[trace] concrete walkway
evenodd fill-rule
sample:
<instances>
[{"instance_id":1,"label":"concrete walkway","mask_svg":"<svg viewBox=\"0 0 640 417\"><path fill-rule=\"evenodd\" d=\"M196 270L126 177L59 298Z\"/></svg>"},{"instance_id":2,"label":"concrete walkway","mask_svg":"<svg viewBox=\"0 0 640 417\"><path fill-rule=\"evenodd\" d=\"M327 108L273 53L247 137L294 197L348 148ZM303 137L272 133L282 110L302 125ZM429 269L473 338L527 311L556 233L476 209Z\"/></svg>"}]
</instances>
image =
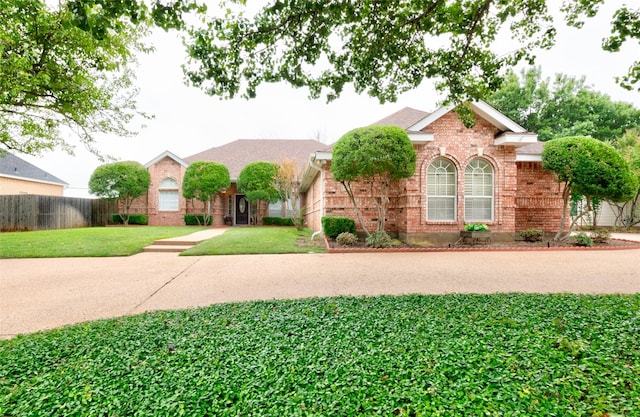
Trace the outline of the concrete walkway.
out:
<instances>
[{"instance_id":1,"label":"concrete walkway","mask_svg":"<svg viewBox=\"0 0 640 417\"><path fill-rule=\"evenodd\" d=\"M346 295L481 293L509 292L610 294L615 293L640 293L640 249L625 250L498 252L381 253L340 254L244 255L226 256L186 257L164 253L143 253L129 257L103 258L0 259L0 338L91 320L128 315L154 310L187 308L226 302Z\"/></svg>"},{"instance_id":2,"label":"concrete walkway","mask_svg":"<svg viewBox=\"0 0 640 417\"><path fill-rule=\"evenodd\" d=\"M220 228L211 228L199 231L186 236L176 237L157 240L151 245L143 249L144 252L171 252L180 253L196 245L201 242L222 234L230 228L227 227Z\"/></svg>"}]
</instances>

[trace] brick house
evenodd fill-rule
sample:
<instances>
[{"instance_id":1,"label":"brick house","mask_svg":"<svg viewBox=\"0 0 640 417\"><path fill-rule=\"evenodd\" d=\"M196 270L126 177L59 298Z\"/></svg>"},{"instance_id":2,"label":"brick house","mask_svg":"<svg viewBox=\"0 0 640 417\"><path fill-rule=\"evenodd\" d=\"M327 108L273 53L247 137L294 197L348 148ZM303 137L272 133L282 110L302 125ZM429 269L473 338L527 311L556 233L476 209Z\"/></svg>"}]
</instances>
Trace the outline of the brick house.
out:
<instances>
[{"instance_id":1,"label":"brick house","mask_svg":"<svg viewBox=\"0 0 640 417\"><path fill-rule=\"evenodd\" d=\"M466 223L479 222L487 224L493 233L510 236L523 229L538 228L549 232L557 230L562 212L562 191L555 175L541 168L542 143L537 140L537 135L527 131L486 103L479 102L471 104L475 114L475 126L466 128L451 107L442 107L432 113L409 108L405 108L373 124L376 125L396 125L406 130L417 153L416 173L413 177L398 182L390 197L386 231L404 241L454 239ZM307 210L307 225L319 231L321 217L325 215L355 217L352 205L342 185L333 180L331 172L331 149L316 152L311 156L301 184ZM364 210L363 216L369 229L375 229L376 211L370 204L370 210ZM366 207L366 187L362 187L361 206Z\"/></svg>"},{"instance_id":2,"label":"brick house","mask_svg":"<svg viewBox=\"0 0 640 417\"><path fill-rule=\"evenodd\" d=\"M535 133L529 132L484 102L472 103L475 114L475 126L466 128L451 107L442 107L431 113L409 108L405 108L375 123L379 125L396 125L406 130L417 153L416 173L412 178L399 181L392 192L386 225L388 233L407 241L441 238L453 239L467 222L480 222L487 224L494 233L511 236L518 231L531 228L555 231L560 221L562 208L561 188L554 174L541 169L542 144ZM181 196L180 185L188 163L200 160L216 161L228 166L232 180L232 186L218 196L213 207L214 225L221 225L225 217L231 218L234 225L257 223L263 215L280 216L282 211L276 206L250 206L236 188L235 181L243 167L254 161L280 162L284 159L295 159L303 172L301 184L302 200L307 225L314 230L321 230L321 216L345 216L355 218L351 203L342 185L333 180L331 172L331 148L312 140L238 140L182 159L167 151L146 164L151 174L152 184L146 197L137 200L135 211L148 213L150 225L183 224L184 213L199 214L205 212L203 203L188 201ZM377 211L372 207L363 213L365 221L374 228ZM360 196L361 206L367 207L365 192Z\"/></svg>"}]
</instances>

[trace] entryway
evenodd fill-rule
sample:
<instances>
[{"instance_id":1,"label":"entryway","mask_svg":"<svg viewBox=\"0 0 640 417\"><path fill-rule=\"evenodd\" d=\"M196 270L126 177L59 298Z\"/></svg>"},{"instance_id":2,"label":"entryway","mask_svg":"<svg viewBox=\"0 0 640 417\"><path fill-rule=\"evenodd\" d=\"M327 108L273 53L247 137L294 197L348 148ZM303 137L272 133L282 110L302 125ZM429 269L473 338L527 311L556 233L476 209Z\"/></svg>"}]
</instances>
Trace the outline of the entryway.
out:
<instances>
[{"instance_id":1,"label":"entryway","mask_svg":"<svg viewBox=\"0 0 640 417\"><path fill-rule=\"evenodd\" d=\"M249 203L244 195L239 194L235 196L235 225L249 225L249 212L250 210Z\"/></svg>"}]
</instances>

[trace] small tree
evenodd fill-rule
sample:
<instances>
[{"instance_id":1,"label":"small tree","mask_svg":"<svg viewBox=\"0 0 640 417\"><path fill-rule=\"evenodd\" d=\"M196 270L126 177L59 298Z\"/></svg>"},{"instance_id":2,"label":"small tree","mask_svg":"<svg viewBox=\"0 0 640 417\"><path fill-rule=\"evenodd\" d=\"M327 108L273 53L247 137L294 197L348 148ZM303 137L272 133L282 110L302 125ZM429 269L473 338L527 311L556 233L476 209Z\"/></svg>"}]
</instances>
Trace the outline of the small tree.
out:
<instances>
[{"instance_id":1,"label":"small tree","mask_svg":"<svg viewBox=\"0 0 640 417\"><path fill-rule=\"evenodd\" d=\"M558 240L568 237L574 225L582 216L591 211L591 202L593 197L613 202L621 202L629 200L637 193L638 181L631 171L628 164L613 147L595 139L587 137L566 137L552 140L546 143L542 155L542 167L558 175L558 182L564 183L563 196L563 211L559 230L553 239ZM585 210L577 216L571 224L568 233L563 237L568 205L572 194L578 194L584 196L587 204Z\"/></svg>"},{"instance_id":2,"label":"small tree","mask_svg":"<svg viewBox=\"0 0 640 417\"><path fill-rule=\"evenodd\" d=\"M186 169L182 184L182 188L183 196L188 199L196 199L207 204L207 211L204 220L205 226L211 217L211 204L215 202L218 193L226 189L230 186L230 175L227 167L220 163L204 161L198 161L193 163Z\"/></svg>"},{"instance_id":3,"label":"small tree","mask_svg":"<svg viewBox=\"0 0 640 417\"><path fill-rule=\"evenodd\" d=\"M286 159L281 162L277 173L273 180L274 185L279 192L280 200L283 204L283 215L286 216L288 211L287 205L291 203L291 217L295 226L301 231L304 221L300 212L300 191L299 189L302 172L297 169L297 164L295 160L290 160Z\"/></svg>"},{"instance_id":4,"label":"small tree","mask_svg":"<svg viewBox=\"0 0 640 417\"><path fill-rule=\"evenodd\" d=\"M248 164L241 171L237 180L237 186L239 191L244 194L247 200L252 203L259 201L265 201L271 203L277 202L280 198L280 194L274 185L274 179L277 175L279 168L277 164L270 162L263 162L259 161Z\"/></svg>"},{"instance_id":5,"label":"small tree","mask_svg":"<svg viewBox=\"0 0 640 417\"><path fill-rule=\"evenodd\" d=\"M144 166L137 162L133 161L123 161L102 165L97 168L93 173L90 179L89 186L89 192L99 197L118 200L119 205L122 203L123 213L118 213L122 219L124 224L128 225L130 213L130 208L134 199L141 196L146 193L150 185L150 176L148 171Z\"/></svg>"},{"instance_id":6,"label":"small tree","mask_svg":"<svg viewBox=\"0 0 640 417\"><path fill-rule=\"evenodd\" d=\"M384 231L386 217L389 201L389 194L393 182L403 178L408 178L415 174L416 160L416 153L406 131L396 126L371 126L352 130L339 139L333 149L331 170L335 180L341 182L350 198L354 207L359 222L366 235L370 234L362 218L361 209L358 204L352 186L353 182L363 182L369 185L369 198L374 202L377 212L376 231Z\"/></svg>"},{"instance_id":7,"label":"small tree","mask_svg":"<svg viewBox=\"0 0 640 417\"><path fill-rule=\"evenodd\" d=\"M614 142L614 147L629 164L632 171L638 180L639 185L635 195L631 200L620 203L613 203L617 209L616 220L616 225L621 225L628 229L640 223L640 129L631 129L620 138Z\"/></svg>"}]
</instances>

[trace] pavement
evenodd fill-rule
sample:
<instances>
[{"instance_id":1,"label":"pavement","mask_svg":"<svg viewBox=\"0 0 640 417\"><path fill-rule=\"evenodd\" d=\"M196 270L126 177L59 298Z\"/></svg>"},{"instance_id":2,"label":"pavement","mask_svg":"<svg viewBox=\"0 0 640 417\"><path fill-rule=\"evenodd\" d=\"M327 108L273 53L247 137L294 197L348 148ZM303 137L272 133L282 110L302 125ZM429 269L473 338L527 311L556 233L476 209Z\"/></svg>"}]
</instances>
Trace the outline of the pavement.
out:
<instances>
[{"instance_id":1,"label":"pavement","mask_svg":"<svg viewBox=\"0 0 640 417\"><path fill-rule=\"evenodd\" d=\"M488 294L502 292L606 294L621 293L640 293L640 249L625 250L497 252L373 253L333 254L250 255L186 257L171 253L146 252L128 257L32 259L0 259L0 339L86 321L137 314L148 311L197 307L227 302L350 295L483 293ZM210 229L197 238L202 238L221 233L225 229ZM623 238L640 242L640 235L625 234Z\"/></svg>"}]
</instances>

